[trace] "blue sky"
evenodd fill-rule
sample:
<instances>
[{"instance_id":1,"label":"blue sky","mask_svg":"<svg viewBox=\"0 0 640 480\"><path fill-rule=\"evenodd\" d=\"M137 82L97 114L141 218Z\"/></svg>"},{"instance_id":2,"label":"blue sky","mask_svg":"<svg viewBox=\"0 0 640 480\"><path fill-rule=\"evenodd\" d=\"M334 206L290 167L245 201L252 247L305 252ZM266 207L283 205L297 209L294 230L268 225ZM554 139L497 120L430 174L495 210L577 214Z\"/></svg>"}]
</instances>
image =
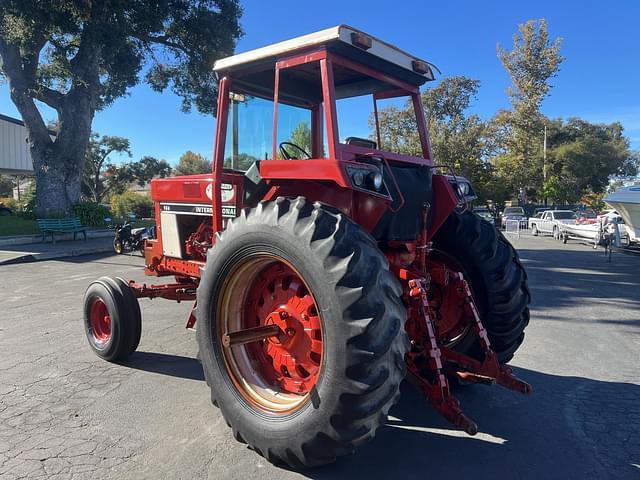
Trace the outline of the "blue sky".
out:
<instances>
[{"instance_id":1,"label":"blue sky","mask_svg":"<svg viewBox=\"0 0 640 480\"><path fill-rule=\"evenodd\" d=\"M510 81L496 55L496 43L510 49L517 25L529 19L547 18L551 35L563 37L562 53L566 58L557 77L552 80L554 88L543 106L543 113L551 117L578 116L594 122L622 122L635 150L640 148L640 2L634 0L602 1L586 0L569 2L538 0L534 2L449 0L445 1L337 1L307 2L298 0L270 2L251 0L242 2L245 10L242 22L245 32L236 49L241 52L342 23L350 24L436 64L445 75L463 75L480 80L483 84L472 110L485 118L491 117L496 110L509 107L505 91ZM184 114L180 112L180 100L169 92L157 94L143 84L131 90L130 95L115 102L113 106L97 114L92 128L102 134L125 136L131 140L133 160L148 154L175 163L183 152L190 149L208 157L212 155L215 120L197 113ZM0 113L18 117L5 85L0 85ZM50 120L54 115L48 112L45 117Z\"/></svg>"}]
</instances>

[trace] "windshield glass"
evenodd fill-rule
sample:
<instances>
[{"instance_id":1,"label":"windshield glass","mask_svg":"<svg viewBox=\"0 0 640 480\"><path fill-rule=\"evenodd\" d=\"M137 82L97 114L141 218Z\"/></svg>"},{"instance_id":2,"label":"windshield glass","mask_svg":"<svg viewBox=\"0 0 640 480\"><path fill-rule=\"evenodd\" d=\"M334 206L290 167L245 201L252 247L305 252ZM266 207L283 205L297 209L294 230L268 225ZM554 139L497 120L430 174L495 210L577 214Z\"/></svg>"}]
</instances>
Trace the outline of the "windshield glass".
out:
<instances>
[{"instance_id":1,"label":"windshield glass","mask_svg":"<svg viewBox=\"0 0 640 480\"><path fill-rule=\"evenodd\" d=\"M338 143L415 157L422 157L422 149L416 117L410 92L399 88L390 82L336 63L334 67L334 84L336 100L336 109L338 124Z\"/></svg>"},{"instance_id":2,"label":"windshield glass","mask_svg":"<svg viewBox=\"0 0 640 480\"><path fill-rule=\"evenodd\" d=\"M520 215L524 215L524 211L523 208L519 207L508 207L510 208L506 208L504 212L505 215L511 214Z\"/></svg>"},{"instance_id":3,"label":"windshield glass","mask_svg":"<svg viewBox=\"0 0 640 480\"><path fill-rule=\"evenodd\" d=\"M574 212L570 211L559 211L554 213L554 218L557 219L574 219L576 218L576 214Z\"/></svg>"}]
</instances>

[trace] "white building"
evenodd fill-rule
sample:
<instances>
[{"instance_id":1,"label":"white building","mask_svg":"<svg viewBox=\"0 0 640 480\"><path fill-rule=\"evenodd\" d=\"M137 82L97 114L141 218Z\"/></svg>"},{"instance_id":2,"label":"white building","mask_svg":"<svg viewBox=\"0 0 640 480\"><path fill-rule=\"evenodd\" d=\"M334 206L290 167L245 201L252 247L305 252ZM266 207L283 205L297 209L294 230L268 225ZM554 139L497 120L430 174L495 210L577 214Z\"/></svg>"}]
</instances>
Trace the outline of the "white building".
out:
<instances>
[{"instance_id":1,"label":"white building","mask_svg":"<svg viewBox=\"0 0 640 480\"><path fill-rule=\"evenodd\" d=\"M27 131L22 121L17 119L0 114L0 174L9 175L33 175L33 163L30 155Z\"/></svg>"}]
</instances>

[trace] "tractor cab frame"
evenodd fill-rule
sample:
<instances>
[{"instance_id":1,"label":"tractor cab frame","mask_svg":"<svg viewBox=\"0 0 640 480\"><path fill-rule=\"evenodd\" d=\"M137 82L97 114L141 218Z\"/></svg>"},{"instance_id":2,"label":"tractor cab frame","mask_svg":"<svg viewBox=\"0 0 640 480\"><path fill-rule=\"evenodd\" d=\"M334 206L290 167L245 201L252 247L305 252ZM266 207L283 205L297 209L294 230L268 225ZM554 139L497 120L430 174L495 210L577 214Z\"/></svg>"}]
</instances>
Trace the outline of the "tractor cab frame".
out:
<instances>
[{"instance_id":1,"label":"tractor cab frame","mask_svg":"<svg viewBox=\"0 0 640 480\"><path fill-rule=\"evenodd\" d=\"M224 229L226 221L242 209L254 207L259 201L269 201L281 196L302 196L337 207L381 241L414 243L422 227L420 223L422 208L437 198L437 208L430 210L428 239L436 232L457 205L474 197L469 182L460 177L433 174L433 162L419 88L434 77L429 63L350 27L339 26L300 38L217 61L214 68L220 79L212 176L154 180L151 193L156 203L156 218L161 218L157 241L148 243L147 273L156 275L180 273L196 276L204 255L190 255L182 245L195 230L195 226L186 231L176 224L173 211L191 200L199 212L212 217L212 230L205 233L208 240ZM421 155L408 155L386 150L379 123L379 101L391 99L404 100L413 105L414 121L419 135ZM372 109L371 119L375 127L375 140L348 136L339 130L340 118L337 106L341 100L368 96ZM284 129L286 111L294 109L308 128L309 144L302 147L289 142L292 128ZM247 136L261 139L261 147L243 148ZM260 104L260 113L252 112L252 104Z\"/></svg>"}]
</instances>

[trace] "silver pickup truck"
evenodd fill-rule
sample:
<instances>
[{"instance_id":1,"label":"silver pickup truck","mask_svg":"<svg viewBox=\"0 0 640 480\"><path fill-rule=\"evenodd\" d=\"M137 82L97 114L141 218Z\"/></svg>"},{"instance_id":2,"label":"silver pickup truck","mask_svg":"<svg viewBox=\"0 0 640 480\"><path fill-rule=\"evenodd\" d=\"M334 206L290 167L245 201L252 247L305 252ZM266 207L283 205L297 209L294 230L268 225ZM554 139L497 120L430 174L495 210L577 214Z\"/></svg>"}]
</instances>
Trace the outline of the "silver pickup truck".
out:
<instances>
[{"instance_id":1,"label":"silver pickup truck","mask_svg":"<svg viewBox=\"0 0 640 480\"><path fill-rule=\"evenodd\" d=\"M574 211L568 210L548 210L528 219L528 225L532 235L545 234L552 234L554 238L559 239L560 229L559 224L575 224L577 217Z\"/></svg>"}]
</instances>

